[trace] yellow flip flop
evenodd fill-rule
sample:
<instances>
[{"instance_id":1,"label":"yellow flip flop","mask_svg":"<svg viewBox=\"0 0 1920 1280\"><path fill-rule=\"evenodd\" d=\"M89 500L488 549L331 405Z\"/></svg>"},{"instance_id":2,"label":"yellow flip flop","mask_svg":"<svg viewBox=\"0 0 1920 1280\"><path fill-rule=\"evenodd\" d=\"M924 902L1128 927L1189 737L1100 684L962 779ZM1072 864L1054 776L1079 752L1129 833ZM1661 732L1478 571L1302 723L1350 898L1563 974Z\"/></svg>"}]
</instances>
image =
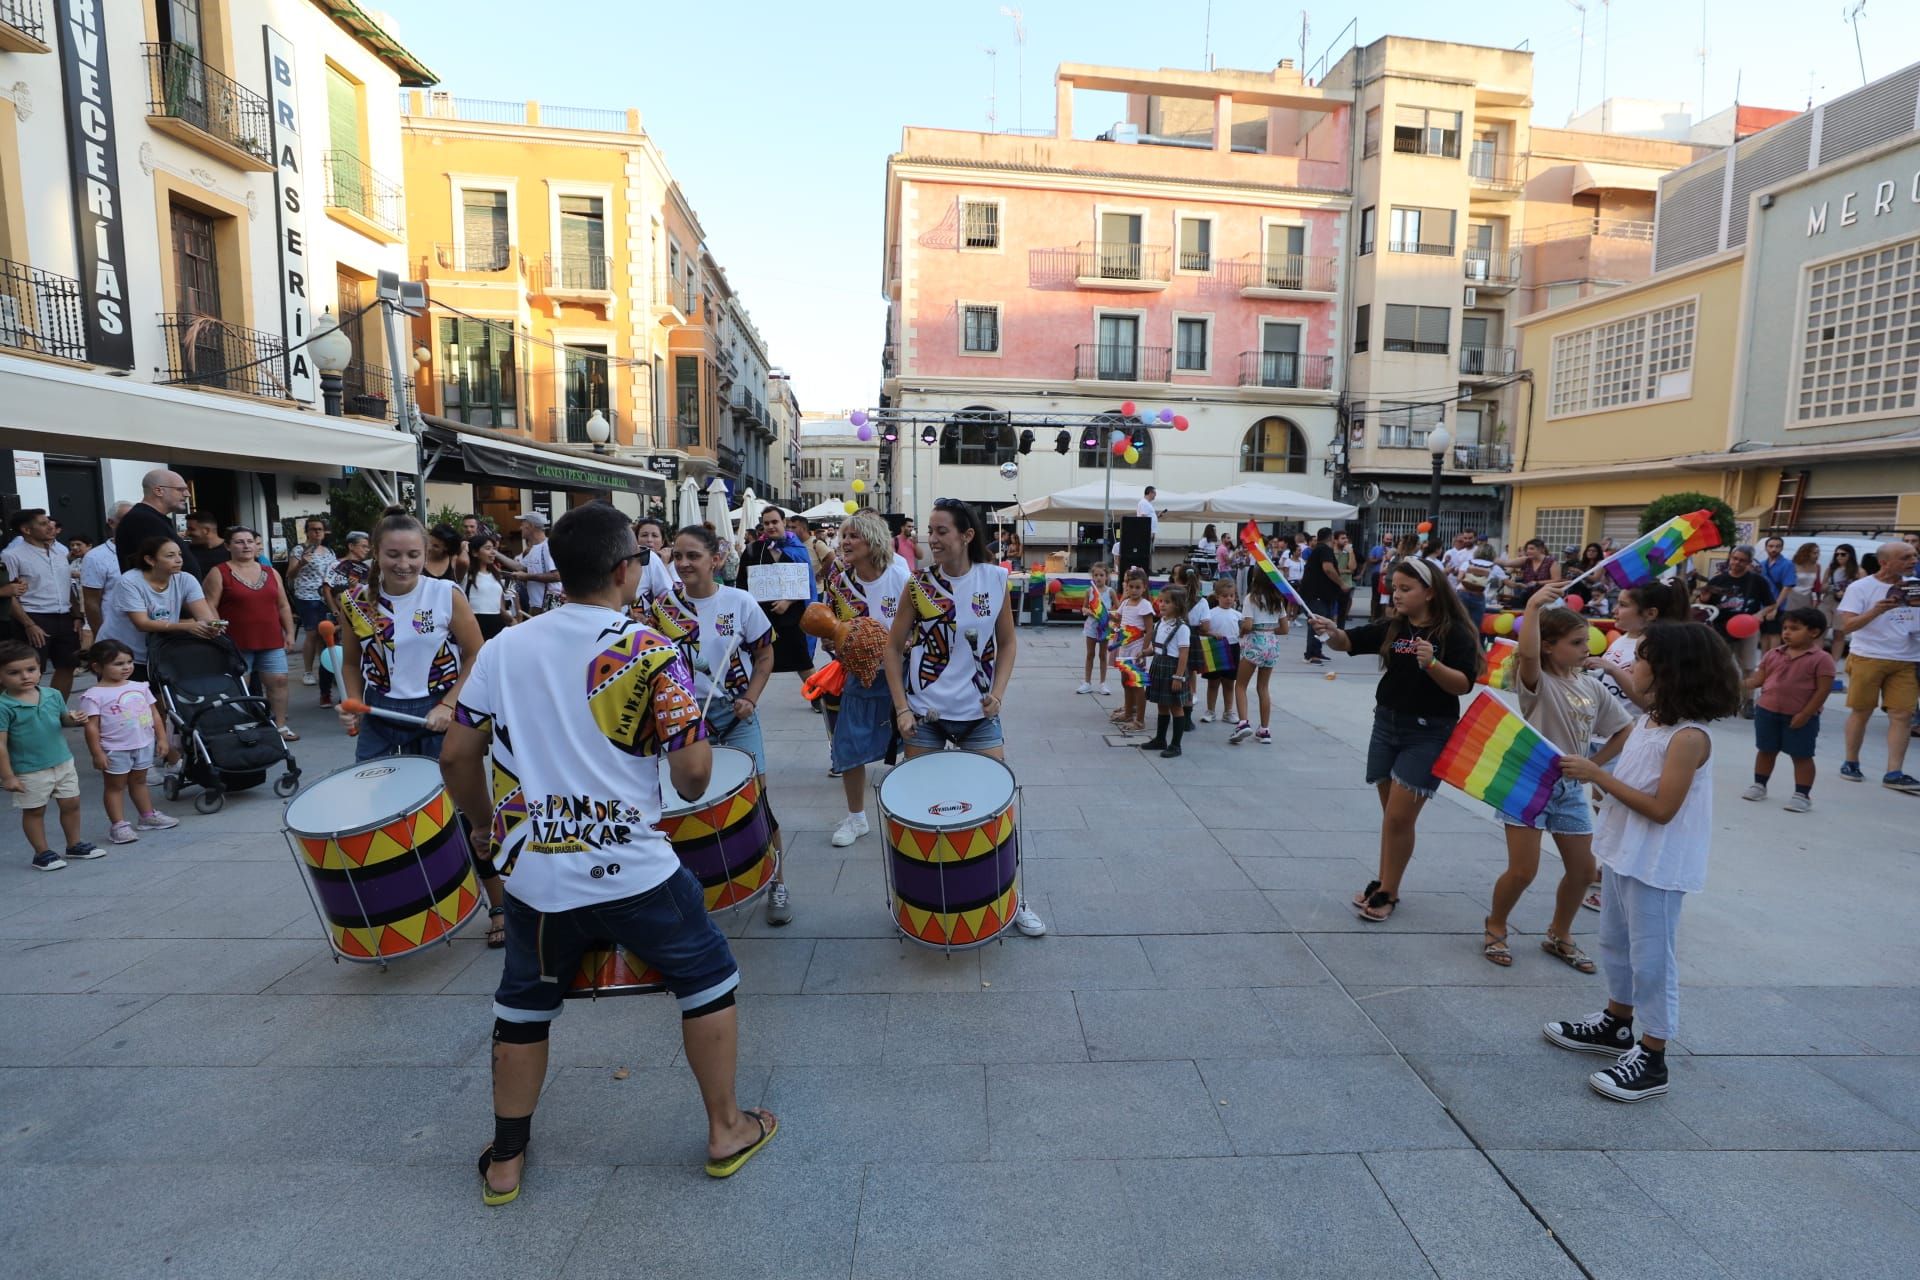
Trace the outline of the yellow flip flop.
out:
<instances>
[{"instance_id":1,"label":"yellow flip flop","mask_svg":"<svg viewBox=\"0 0 1920 1280\"><path fill-rule=\"evenodd\" d=\"M779 1126L777 1118L764 1109L748 1109L742 1113L751 1117L760 1125L761 1136L750 1145L724 1157L708 1160L704 1170L711 1178L722 1179L732 1176L778 1132Z\"/></svg>"},{"instance_id":2,"label":"yellow flip flop","mask_svg":"<svg viewBox=\"0 0 1920 1280\"><path fill-rule=\"evenodd\" d=\"M486 1176L492 1160L492 1149L490 1144L479 1156L478 1169L482 1187L484 1204L490 1207L497 1207L510 1203L516 1199L520 1191L520 1183L506 1191L495 1191L487 1181Z\"/></svg>"}]
</instances>

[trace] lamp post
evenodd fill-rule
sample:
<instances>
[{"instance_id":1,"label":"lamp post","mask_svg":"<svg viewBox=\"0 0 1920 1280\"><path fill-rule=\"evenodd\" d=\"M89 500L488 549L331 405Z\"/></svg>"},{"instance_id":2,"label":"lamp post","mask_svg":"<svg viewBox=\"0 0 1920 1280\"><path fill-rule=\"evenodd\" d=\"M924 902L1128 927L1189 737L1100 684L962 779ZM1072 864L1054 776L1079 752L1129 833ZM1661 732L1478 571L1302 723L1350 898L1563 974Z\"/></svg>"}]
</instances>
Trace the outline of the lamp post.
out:
<instances>
[{"instance_id":1,"label":"lamp post","mask_svg":"<svg viewBox=\"0 0 1920 1280\"><path fill-rule=\"evenodd\" d=\"M314 324L314 336L309 343L315 362L320 372L324 412L329 416L343 416L343 372L354 356L351 340L340 328L331 306L327 306Z\"/></svg>"},{"instance_id":2,"label":"lamp post","mask_svg":"<svg viewBox=\"0 0 1920 1280\"><path fill-rule=\"evenodd\" d=\"M1435 426L1429 434L1427 442L1432 461L1429 509L1429 518L1433 523L1432 537L1437 538L1438 534L1442 480L1442 474L1448 449L1451 444L1451 436L1443 424Z\"/></svg>"},{"instance_id":3,"label":"lamp post","mask_svg":"<svg viewBox=\"0 0 1920 1280\"><path fill-rule=\"evenodd\" d=\"M584 425L585 433L595 453L599 454L607 452L607 445L612 436L611 426L601 409L595 408Z\"/></svg>"}]
</instances>

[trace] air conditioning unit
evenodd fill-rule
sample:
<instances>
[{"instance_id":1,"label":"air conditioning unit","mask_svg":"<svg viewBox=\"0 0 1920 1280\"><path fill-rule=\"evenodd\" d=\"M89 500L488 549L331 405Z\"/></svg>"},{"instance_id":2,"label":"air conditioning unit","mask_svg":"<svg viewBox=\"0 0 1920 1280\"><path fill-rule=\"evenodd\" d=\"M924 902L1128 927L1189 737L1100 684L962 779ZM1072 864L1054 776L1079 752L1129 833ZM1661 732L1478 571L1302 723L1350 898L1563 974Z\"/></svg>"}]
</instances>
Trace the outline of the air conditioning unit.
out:
<instances>
[{"instance_id":1,"label":"air conditioning unit","mask_svg":"<svg viewBox=\"0 0 1920 1280\"><path fill-rule=\"evenodd\" d=\"M1468 286L1463 289L1463 306L1466 308L1472 308L1476 306L1477 302L1477 289L1472 286Z\"/></svg>"}]
</instances>

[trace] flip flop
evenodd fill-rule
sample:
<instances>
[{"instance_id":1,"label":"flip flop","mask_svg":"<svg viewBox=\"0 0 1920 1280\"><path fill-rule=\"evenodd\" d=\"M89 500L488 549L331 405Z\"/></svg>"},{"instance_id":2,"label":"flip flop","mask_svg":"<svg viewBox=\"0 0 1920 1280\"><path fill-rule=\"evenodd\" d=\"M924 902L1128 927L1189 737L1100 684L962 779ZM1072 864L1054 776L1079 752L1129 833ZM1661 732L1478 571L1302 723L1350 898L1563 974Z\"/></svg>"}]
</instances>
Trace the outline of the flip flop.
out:
<instances>
[{"instance_id":1,"label":"flip flop","mask_svg":"<svg viewBox=\"0 0 1920 1280\"><path fill-rule=\"evenodd\" d=\"M488 1184L486 1176L492 1160L492 1149L490 1144L479 1156L478 1169L482 1185L483 1203L490 1207L498 1207L514 1201L520 1192L520 1183L506 1191L496 1191Z\"/></svg>"},{"instance_id":2,"label":"flip flop","mask_svg":"<svg viewBox=\"0 0 1920 1280\"><path fill-rule=\"evenodd\" d=\"M761 1130L761 1136L754 1142L726 1156L707 1160L704 1170L710 1178L722 1179L732 1176L778 1132L779 1126L777 1119L772 1113L763 1109L749 1109L742 1113L755 1119Z\"/></svg>"}]
</instances>

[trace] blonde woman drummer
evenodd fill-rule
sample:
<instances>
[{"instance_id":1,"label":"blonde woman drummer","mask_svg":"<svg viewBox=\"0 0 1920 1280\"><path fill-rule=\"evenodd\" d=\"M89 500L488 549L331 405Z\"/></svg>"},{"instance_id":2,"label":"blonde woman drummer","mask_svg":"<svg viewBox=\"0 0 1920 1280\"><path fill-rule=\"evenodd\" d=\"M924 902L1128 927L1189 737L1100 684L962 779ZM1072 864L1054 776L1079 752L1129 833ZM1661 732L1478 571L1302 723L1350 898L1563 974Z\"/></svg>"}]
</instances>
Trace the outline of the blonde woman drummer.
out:
<instances>
[{"instance_id":1,"label":"blonde woman drummer","mask_svg":"<svg viewBox=\"0 0 1920 1280\"><path fill-rule=\"evenodd\" d=\"M841 622L870 618L891 629L912 578L907 565L895 556L886 520L874 511L865 508L846 521L840 535L838 558L826 566L823 598ZM830 837L833 847L847 847L871 830L864 809L866 766L886 758L895 733L889 712L892 704L887 681L878 672L870 685L863 684L849 671L837 706L828 708L831 737L831 767L840 774L849 814Z\"/></svg>"},{"instance_id":2,"label":"blonde woman drummer","mask_svg":"<svg viewBox=\"0 0 1920 1280\"><path fill-rule=\"evenodd\" d=\"M1004 762L1004 741L999 716L1014 666L1017 634L1007 602L1008 571L987 561L987 549L972 509L958 499L937 499L925 533L930 562L908 584L906 604L894 617L885 657L886 676L898 729L909 760L949 748L978 753ZM1026 936L1042 936L1047 927L1023 900L1015 916L1015 926Z\"/></svg>"}]
</instances>

